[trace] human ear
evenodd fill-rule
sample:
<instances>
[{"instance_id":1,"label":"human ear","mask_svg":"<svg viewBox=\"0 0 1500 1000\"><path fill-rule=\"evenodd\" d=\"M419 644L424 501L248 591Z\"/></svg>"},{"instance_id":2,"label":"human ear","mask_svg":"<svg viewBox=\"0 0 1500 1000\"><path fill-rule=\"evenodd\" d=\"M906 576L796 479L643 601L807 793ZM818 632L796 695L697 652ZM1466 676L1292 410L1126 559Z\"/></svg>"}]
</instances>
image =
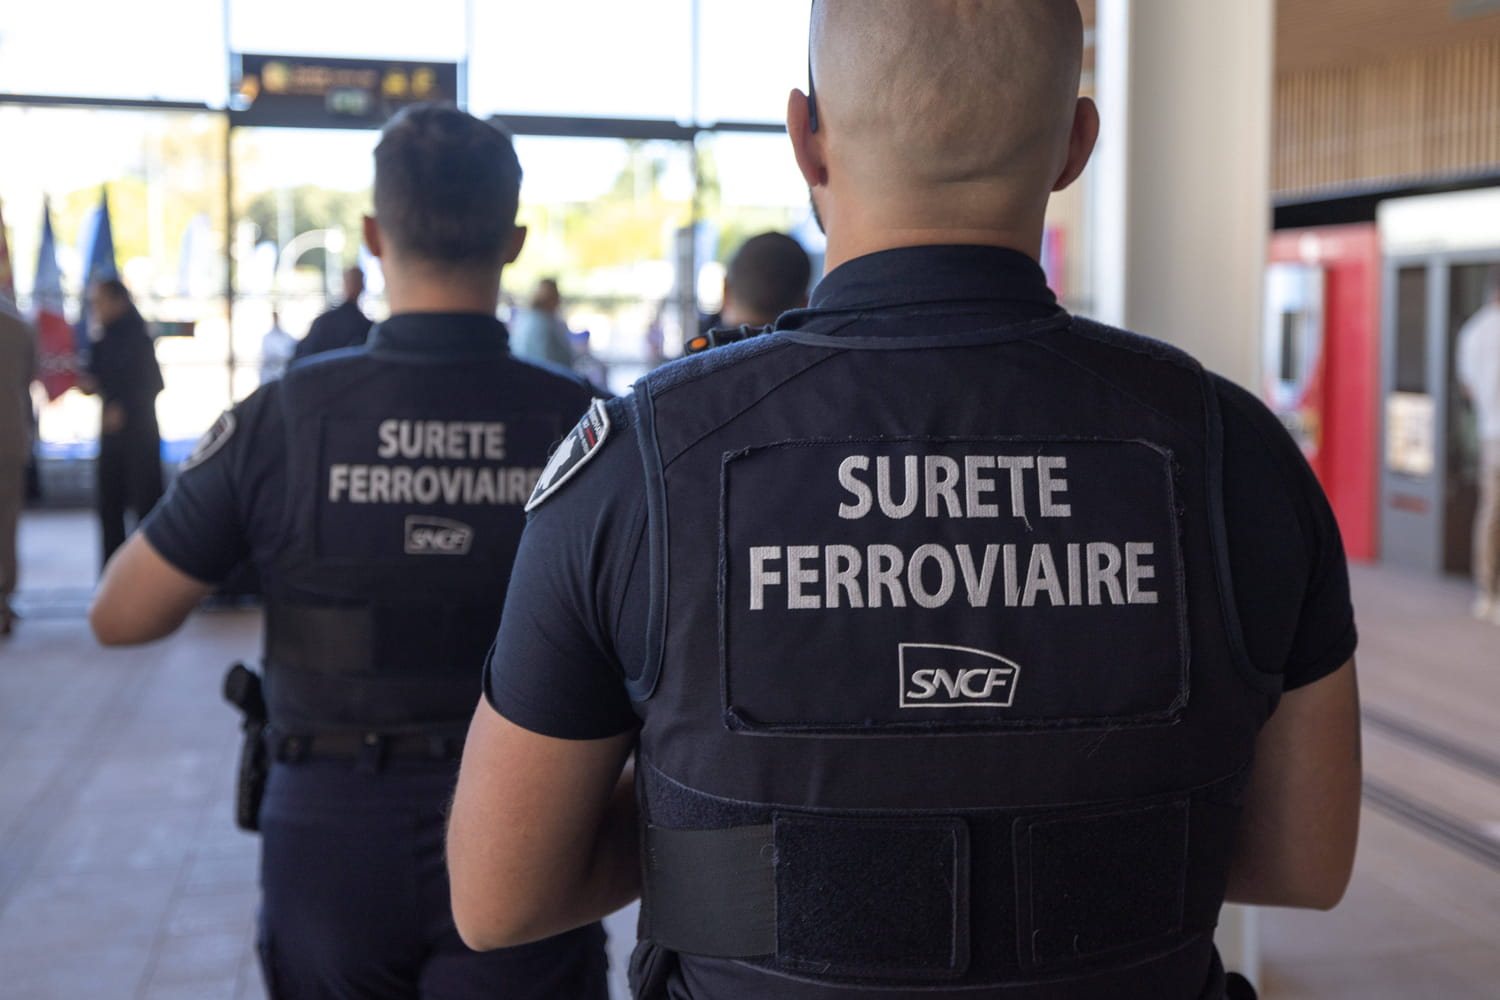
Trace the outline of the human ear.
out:
<instances>
[{"instance_id":1,"label":"human ear","mask_svg":"<svg viewBox=\"0 0 1500 1000\"><path fill-rule=\"evenodd\" d=\"M799 170L810 188L820 187L827 183L828 174L823 143L823 131L814 132L812 127L810 101L809 97L801 91L794 89L789 95L787 113L787 129Z\"/></svg>"},{"instance_id":2,"label":"human ear","mask_svg":"<svg viewBox=\"0 0 1500 1000\"><path fill-rule=\"evenodd\" d=\"M1076 103L1069 136L1068 155L1061 172L1051 190L1060 191L1067 187L1077 179L1087 164L1096 144L1100 127L1099 113L1094 101L1088 97L1080 97Z\"/></svg>"}]
</instances>

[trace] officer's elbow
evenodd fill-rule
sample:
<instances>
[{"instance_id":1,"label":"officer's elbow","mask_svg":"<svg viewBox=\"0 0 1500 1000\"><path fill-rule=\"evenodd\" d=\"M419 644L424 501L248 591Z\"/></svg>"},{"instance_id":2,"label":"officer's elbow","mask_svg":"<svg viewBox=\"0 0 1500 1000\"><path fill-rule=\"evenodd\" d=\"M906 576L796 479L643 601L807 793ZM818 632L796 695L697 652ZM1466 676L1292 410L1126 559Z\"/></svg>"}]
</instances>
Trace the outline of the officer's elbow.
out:
<instances>
[{"instance_id":1,"label":"officer's elbow","mask_svg":"<svg viewBox=\"0 0 1500 1000\"><path fill-rule=\"evenodd\" d=\"M1338 905L1344 897L1352 876L1354 851L1351 843L1348 851L1317 859L1315 863L1300 865L1236 866L1231 869L1226 900L1233 903L1328 911Z\"/></svg>"},{"instance_id":2,"label":"officer's elbow","mask_svg":"<svg viewBox=\"0 0 1500 1000\"><path fill-rule=\"evenodd\" d=\"M547 936L522 914L491 903L465 898L455 884L451 899L454 920L461 940L472 950L481 952L527 944Z\"/></svg>"},{"instance_id":3,"label":"officer's elbow","mask_svg":"<svg viewBox=\"0 0 1500 1000\"><path fill-rule=\"evenodd\" d=\"M1346 856L1333 861L1318 876L1308 878L1301 888L1300 897L1296 902L1286 904L1302 908L1326 911L1334 908L1343 900L1352 877L1354 850L1352 843Z\"/></svg>"},{"instance_id":4,"label":"officer's elbow","mask_svg":"<svg viewBox=\"0 0 1500 1000\"><path fill-rule=\"evenodd\" d=\"M108 647L123 646L137 644L146 640L138 636L138 631L133 625L129 616L120 614L108 601L96 600L90 607L88 614L89 625L97 641L102 645Z\"/></svg>"}]
</instances>

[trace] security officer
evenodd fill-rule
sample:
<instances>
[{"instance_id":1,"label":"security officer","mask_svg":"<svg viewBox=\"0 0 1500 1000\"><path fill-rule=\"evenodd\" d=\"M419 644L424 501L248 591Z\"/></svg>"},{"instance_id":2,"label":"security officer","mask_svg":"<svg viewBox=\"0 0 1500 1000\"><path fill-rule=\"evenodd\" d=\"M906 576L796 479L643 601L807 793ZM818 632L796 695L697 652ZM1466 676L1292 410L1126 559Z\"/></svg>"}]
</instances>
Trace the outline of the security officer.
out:
<instances>
[{"instance_id":1,"label":"security officer","mask_svg":"<svg viewBox=\"0 0 1500 1000\"><path fill-rule=\"evenodd\" d=\"M723 285L721 311L709 318L709 323L686 345L689 353L705 349L714 342L706 335L716 330L736 330L741 327L771 326L782 313L805 306L811 277L811 261L802 246L790 236L780 232L765 232L749 238L736 250L727 267Z\"/></svg>"},{"instance_id":2,"label":"security officer","mask_svg":"<svg viewBox=\"0 0 1500 1000\"><path fill-rule=\"evenodd\" d=\"M106 644L143 642L172 632L209 588L246 557L262 572L266 596L265 689L271 769L258 819L262 835L262 966L273 998L606 998L603 931L596 922L534 945L482 955L467 950L454 930L442 857L443 818L485 649L493 636L524 517L523 504L553 445L590 403L583 382L515 360L496 312L502 266L516 259L526 231L514 225L521 171L507 135L455 109L430 105L411 108L388 123L375 152L374 216L365 220L366 244L384 263L392 317L377 327L368 346L300 362L227 413L199 446L159 510L110 564L90 615L95 634Z\"/></svg>"},{"instance_id":3,"label":"security officer","mask_svg":"<svg viewBox=\"0 0 1500 1000\"><path fill-rule=\"evenodd\" d=\"M1342 551L1329 509L1295 446L1260 403L1169 346L1070 316L1058 307L1037 264L1046 199L1083 169L1099 125L1092 102L1078 99L1082 25L1073 0L822 0L814 5L811 64L817 95L792 94L788 133L828 235L828 267L808 310L782 317L776 331L658 368L627 399L595 408L541 479L465 754L448 837L459 932L475 947L513 944L588 920L643 891L637 995L704 998L984 997L1187 1000L1230 994L1211 936L1223 899L1327 907L1340 898L1351 868L1359 799L1353 623Z\"/></svg>"}]
</instances>

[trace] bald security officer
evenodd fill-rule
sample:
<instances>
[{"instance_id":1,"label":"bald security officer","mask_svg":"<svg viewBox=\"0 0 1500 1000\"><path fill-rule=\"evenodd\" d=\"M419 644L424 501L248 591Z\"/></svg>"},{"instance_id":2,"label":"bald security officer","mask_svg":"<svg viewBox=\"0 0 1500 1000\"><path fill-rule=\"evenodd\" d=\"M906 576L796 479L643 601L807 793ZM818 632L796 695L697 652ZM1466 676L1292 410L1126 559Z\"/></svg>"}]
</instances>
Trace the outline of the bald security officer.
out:
<instances>
[{"instance_id":1,"label":"bald security officer","mask_svg":"<svg viewBox=\"0 0 1500 1000\"><path fill-rule=\"evenodd\" d=\"M523 504L550 451L591 401L583 382L515 360L496 314L502 266L516 259L526 232L515 224L521 170L507 135L455 109L428 105L407 110L387 124L375 153L374 216L365 220L366 245L383 261L391 312L364 348L331 352L298 364L227 413L197 448L164 503L110 563L90 614L94 632L107 645L145 642L173 632L200 599L245 558L257 567L266 591L265 686L269 772L264 802L248 817L262 832L261 963L272 998L607 998L602 928L592 922L537 944L483 955L469 951L455 934L443 861L443 818L487 646L493 637L524 517Z\"/></svg>"},{"instance_id":2,"label":"bald security officer","mask_svg":"<svg viewBox=\"0 0 1500 1000\"><path fill-rule=\"evenodd\" d=\"M466 750L448 839L455 913L463 937L478 948L515 944L591 920L642 891L639 996L685 998L1224 998L1231 990L1211 939L1223 900L1328 908L1341 897L1352 865L1360 793L1352 615L1342 548L1328 507L1298 450L1258 401L1167 345L1066 314L1051 296L1037 262L1048 195L1080 175L1098 132L1096 107L1078 97L1082 28L1073 0L822 0L814 5L810 93L791 95L788 134L828 235L828 269L807 310L782 316L775 331L658 368L625 399L597 409L540 484Z\"/></svg>"}]
</instances>

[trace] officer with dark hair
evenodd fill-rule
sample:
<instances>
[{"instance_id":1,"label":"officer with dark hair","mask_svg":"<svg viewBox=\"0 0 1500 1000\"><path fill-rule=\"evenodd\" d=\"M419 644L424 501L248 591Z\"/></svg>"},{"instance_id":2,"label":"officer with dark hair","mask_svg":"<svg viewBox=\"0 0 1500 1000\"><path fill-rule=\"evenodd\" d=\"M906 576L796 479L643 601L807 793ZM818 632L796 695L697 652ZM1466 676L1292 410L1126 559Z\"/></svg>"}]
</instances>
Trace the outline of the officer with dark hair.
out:
<instances>
[{"instance_id":1,"label":"officer with dark hair","mask_svg":"<svg viewBox=\"0 0 1500 1000\"><path fill-rule=\"evenodd\" d=\"M583 381L514 359L496 314L502 266L516 259L526 232L515 224L521 171L508 135L451 107L417 105L389 122L375 151L374 215L364 220L366 245L383 261L391 310L364 348L332 352L298 364L224 415L198 446L163 504L108 566L89 619L104 644L140 643L172 633L202 597L245 558L263 577L266 609L263 695L241 669L231 673L234 700L256 716L263 696L269 769L263 803L241 803L243 820L262 831L261 960L274 998L558 997L603 1000L607 997L603 929L595 922L527 947L477 955L455 932L443 859L443 823L484 654L494 634L525 515L523 505L553 446L592 401Z\"/></svg>"},{"instance_id":2,"label":"officer with dark hair","mask_svg":"<svg viewBox=\"0 0 1500 1000\"><path fill-rule=\"evenodd\" d=\"M686 344L690 354L734 337L714 336L715 331L736 331L742 327L763 327L771 324L785 312L805 306L811 277L811 261L802 246L790 236L776 232L766 232L746 240L731 258L724 280L721 311L710 319L702 334Z\"/></svg>"},{"instance_id":3,"label":"officer with dark hair","mask_svg":"<svg viewBox=\"0 0 1500 1000\"><path fill-rule=\"evenodd\" d=\"M806 252L794 238L778 232L767 232L748 239L733 256L726 272L722 313L725 325L768 325L783 313L806 305L811 273L811 264Z\"/></svg>"},{"instance_id":4,"label":"officer with dark hair","mask_svg":"<svg viewBox=\"0 0 1500 1000\"><path fill-rule=\"evenodd\" d=\"M1246 989L1225 974L1212 938L1223 901L1329 908L1341 898L1352 866L1360 797L1354 625L1342 548L1330 510L1296 445L1258 400L1167 345L1066 314L1047 287L1038 261L1047 199L1085 168L1099 125L1094 103L1078 96L1083 26L1074 0L818 0L813 9L810 93L790 96L788 135L828 236L827 272L807 309L781 316L774 331L664 366L583 423L540 481L466 749L447 840L458 928L474 947L509 946L594 919L642 892L641 942L632 968L639 997L840 999L858 997L1218 1000Z\"/></svg>"}]
</instances>

